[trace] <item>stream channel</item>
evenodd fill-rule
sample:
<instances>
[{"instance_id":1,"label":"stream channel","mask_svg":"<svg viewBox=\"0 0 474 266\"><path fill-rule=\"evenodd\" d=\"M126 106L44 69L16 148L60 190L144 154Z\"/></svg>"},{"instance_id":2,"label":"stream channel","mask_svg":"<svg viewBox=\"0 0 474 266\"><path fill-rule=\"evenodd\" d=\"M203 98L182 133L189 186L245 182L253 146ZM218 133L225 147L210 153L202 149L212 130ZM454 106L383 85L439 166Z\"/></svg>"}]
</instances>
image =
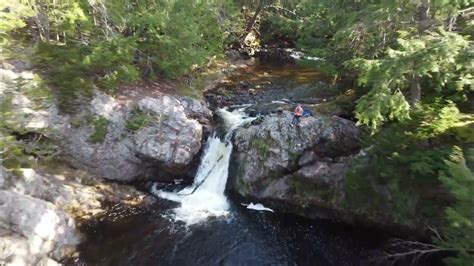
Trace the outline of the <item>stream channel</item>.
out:
<instances>
[{"instance_id":1,"label":"stream channel","mask_svg":"<svg viewBox=\"0 0 474 266\"><path fill-rule=\"evenodd\" d=\"M118 218L97 223L87 230L88 240L79 247L80 255L70 263L80 265L385 265L382 247L388 236L368 229L355 228L323 220L311 220L292 215L277 212L252 210L243 205L251 203L243 199L233 197L225 190L232 148L231 139L233 130L252 121L256 117L249 117L249 113L262 113L281 108L289 108L296 102L304 102L312 105L319 100L324 101L331 96L327 91L312 91L311 94L319 97L314 99L307 97L308 88L328 88L322 76L315 70L289 63L257 64L233 77L224 87L241 91L241 97L231 104L237 105L246 103L253 104L245 110L240 107L224 108L218 105L229 104L224 93L212 95L216 108L215 113L221 129L221 134L209 136L194 183L186 188L178 188L165 191L154 185L149 191L158 198L157 207L146 211L135 211L127 207L117 207L110 215ZM265 90L262 94L253 90ZM268 91L273 91L269 97Z\"/></svg>"}]
</instances>

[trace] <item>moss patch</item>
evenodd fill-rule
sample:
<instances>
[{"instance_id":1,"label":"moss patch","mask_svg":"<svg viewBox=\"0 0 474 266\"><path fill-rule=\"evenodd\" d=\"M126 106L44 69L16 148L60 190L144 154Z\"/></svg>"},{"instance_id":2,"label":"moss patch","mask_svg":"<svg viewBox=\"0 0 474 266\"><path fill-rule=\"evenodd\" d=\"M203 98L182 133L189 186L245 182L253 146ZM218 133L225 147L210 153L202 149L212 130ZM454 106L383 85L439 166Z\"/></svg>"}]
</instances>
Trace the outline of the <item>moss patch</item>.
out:
<instances>
[{"instance_id":1,"label":"moss patch","mask_svg":"<svg viewBox=\"0 0 474 266\"><path fill-rule=\"evenodd\" d=\"M262 161L265 161L268 157L270 153L270 146L266 140L254 138L252 141L251 147L255 148L256 149L259 156Z\"/></svg>"},{"instance_id":2,"label":"moss patch","mask_svg":"<svg viewBox=\"0 0 474 266\"><path fill-rule=\"evenodd\" d=\"M92 117L89 122L91 123L94 129L94 131L89 138L90 143L101 143L104 141L107 134L108 120L105 118L101 116L95 116L97 117Z\"/></svg>"},{"instance_id":3,"label":"moss patch","mask_svg":"<svg viewBox=\"0 0 474 266\"><path fill-rule=\"evenodd\" d=\"M132 110L130 118L126 121L125 127L129 130L133 132L138 132L141 128L145 127L155 120L154 119L151 115L150 115L144 112L137 108L136 108Z\"/></svg>"},{"instance_id":4,"label":"moss patch","mask_svg":"<svg viewBox=\"0 0 474 266\"><path fill-rule=\"evenodd\" d=\"M301 180L295 177L290 178L293 182L293 186L295 190L295 192L299 197L306 198L318 198L324 201L331 202L334 200L335 193L332 189L325 187L324 188L319 186L319 185L312 182Z\"/></svg>"}]
</instances>

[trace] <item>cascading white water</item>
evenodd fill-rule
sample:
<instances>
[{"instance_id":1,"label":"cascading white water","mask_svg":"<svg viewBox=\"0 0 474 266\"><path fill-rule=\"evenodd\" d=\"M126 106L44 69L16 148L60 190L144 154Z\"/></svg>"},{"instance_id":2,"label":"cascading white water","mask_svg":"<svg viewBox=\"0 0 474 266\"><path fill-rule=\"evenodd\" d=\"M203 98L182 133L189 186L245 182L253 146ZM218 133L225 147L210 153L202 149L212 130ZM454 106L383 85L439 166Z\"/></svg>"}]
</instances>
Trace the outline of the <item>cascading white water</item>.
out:
<instances>
[{"instance_id":1,"label":"cascading white water","mask_svg":"<svg viewBox=\"0 0 474 266\"><path fill-rule=\"evenodd\" d=\"M222 216L228 214L229 204L227 198L224 193L228 175L229 162L232 150L232 146L231 139L233 131L244 124L248 123L255 119L246 115L242 108L230 112L225 109L220 109L215 112L223 119L226 133L223 141L215 135L208 138L204 153L193 184L177 192L168 192L152 189L153 193L159 197L182 203L180 207L174 209L175 219L183 221L188 225L198 223L210 216Z\"/></svg>"}]
</instances>

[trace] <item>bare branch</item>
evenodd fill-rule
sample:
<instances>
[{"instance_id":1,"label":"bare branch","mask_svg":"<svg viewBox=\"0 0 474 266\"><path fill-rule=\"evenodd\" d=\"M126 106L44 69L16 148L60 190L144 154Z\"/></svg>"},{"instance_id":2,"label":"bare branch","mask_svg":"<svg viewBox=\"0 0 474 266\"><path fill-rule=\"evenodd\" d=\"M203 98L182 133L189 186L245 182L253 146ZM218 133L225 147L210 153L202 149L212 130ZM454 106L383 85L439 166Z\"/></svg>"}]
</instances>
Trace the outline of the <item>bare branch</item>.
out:
<instances>
[{"instance_id":1,"label":"bare branch","mask_svg":"<svg viewBox=\"0 0 474 266\"><path fill-rule=\"evenodd\" d=\"M290 15L294 17L295 18L299 18L295 11L290 10L279 6L272 5L268 5L263 8L265 9L273 9L277 11L284 11L282 12Z\"/></svg>"},{"instance_id":2,"label":"bare branch","mask_svg":"<svg viewBox=\"0 0 474 266\"><path fill-rule=\"evenodd\" d=\"M428 229L433 232L440 241L444 241L444 240L439 233L434 227L429 226Z\"/></svg>"}]
</instances>

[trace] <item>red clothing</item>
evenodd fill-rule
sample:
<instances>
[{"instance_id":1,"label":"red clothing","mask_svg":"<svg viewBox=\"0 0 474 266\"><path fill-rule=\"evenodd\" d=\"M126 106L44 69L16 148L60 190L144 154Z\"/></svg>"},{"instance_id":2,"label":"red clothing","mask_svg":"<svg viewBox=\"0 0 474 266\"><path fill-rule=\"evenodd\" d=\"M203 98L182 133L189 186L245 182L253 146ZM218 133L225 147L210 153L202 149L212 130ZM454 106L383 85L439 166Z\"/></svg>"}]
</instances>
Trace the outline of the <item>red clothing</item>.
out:
<instances>
[{"instance_id":1,"label":"red clothing","mask_svg":"<svg viewBox=\"0 0 474 266\"><path fill-rule=\"evenodd\" d=\"M301 106L297 106L294 112L295 116L302 116L303 112L303 108Z\"/></svg>"}]
</instances>

